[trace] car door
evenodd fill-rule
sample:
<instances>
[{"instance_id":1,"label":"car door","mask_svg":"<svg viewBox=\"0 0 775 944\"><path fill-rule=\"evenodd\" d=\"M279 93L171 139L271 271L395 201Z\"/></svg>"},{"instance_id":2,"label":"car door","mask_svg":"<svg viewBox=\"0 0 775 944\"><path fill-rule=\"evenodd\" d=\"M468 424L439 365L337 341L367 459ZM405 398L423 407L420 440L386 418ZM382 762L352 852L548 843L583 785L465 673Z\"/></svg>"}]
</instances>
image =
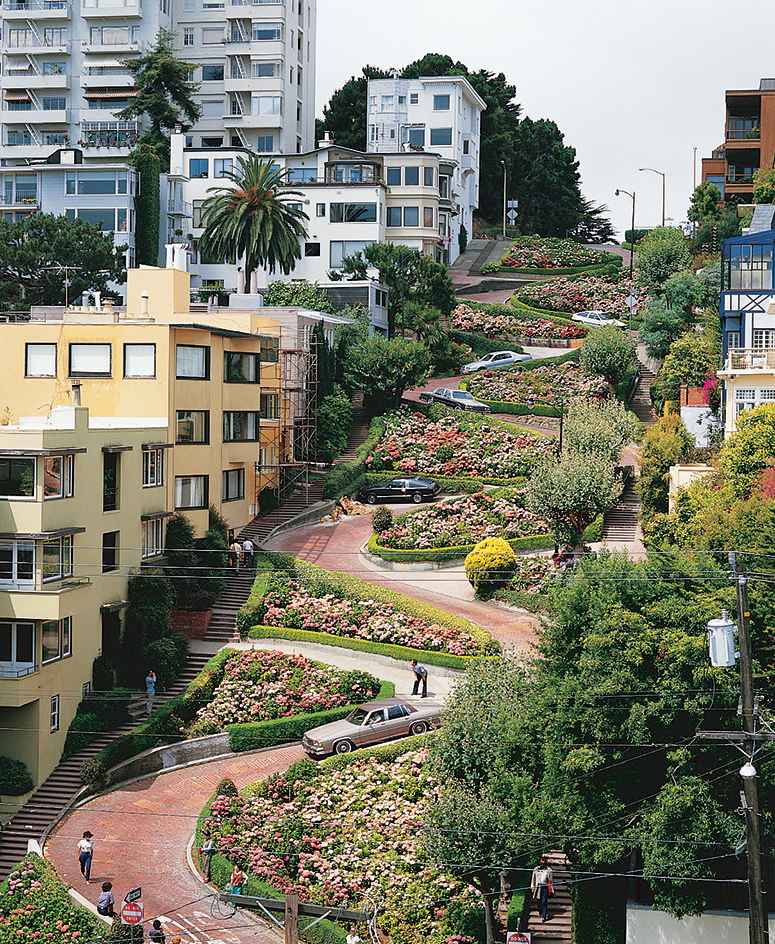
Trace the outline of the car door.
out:
<instances>
[{"instance_id":1,"label":"car door","mask_svg":"<svg viewBox=\"0 0 775 944\"><path fill-rule=\"evenodd\" d=\"M359 730L359 739L358 743L362 745L367 745L379 742L386 737L386 728L385 709L375 709L369 713L364 723Z\"/></svg>"},{"instance_id":2,"label":"car door","mask_svg":"<svg viewBox=\"0 0 775 944\"><path fill-rule=\"evenodd\" d=\"M406 483L405 479L395 479L390 482L388 490L388 497L397 500L402 500L406 494Z\"/></svg>"},{"instance_id":3,"label":"car door","mask_svg":"<svg viewBox=\"0 0 775 944\"><path fill-rule=\"evenodd\" d=\"M404 705L399 705L388 706L388 719L386 723L389 731L389 738L396 738L408 735L410 723L410 714L408 708Z\"/></svg>"},{"instance_id":4,"label":"car door","mask_svg":"<svg viewBox=\"0 0 775 944\"><path fill-rule=\"evenodd\" d=\"M493 361L494 364L499 365L510 360L511 355L507 352L502 352L495 355L494 354Z\"/></svg>"}]
</instances>

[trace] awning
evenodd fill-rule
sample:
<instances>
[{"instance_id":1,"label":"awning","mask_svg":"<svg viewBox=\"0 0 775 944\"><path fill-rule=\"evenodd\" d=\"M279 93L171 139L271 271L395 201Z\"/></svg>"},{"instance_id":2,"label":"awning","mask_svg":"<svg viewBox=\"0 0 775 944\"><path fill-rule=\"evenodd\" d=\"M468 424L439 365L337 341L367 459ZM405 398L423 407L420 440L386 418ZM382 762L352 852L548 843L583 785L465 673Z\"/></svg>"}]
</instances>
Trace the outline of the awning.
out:
<instances>
[{"instance_id":1,"label":"awning","mask_svg":"<svg viewBox=\"0 0 775 944\"><path fill-rule=\"evenodd\" d=\"M123 61L113 58L98 57L87 56L83 64L88 68L116 68L125 67Z\"/></svg>"},{"instance_id":2,"label":"awning","mask_svg":"<svg viewBox=\"0 0 775 944\"><path fill-rule=\"evenodd\" d=\"M124 99L138 96L138 91L133 89L114 89L98 91L93 89L83 93L83 98L91 100L108 99L113 100Z\"/></svg>"},{"instance_id":3,"label":"awning","mask_svg":"<svg viewBox=\"0 0 775 944\"><path fill-rule=\"evenodd\" d=\"M25 90L6 90L4 93L4 101L13 101L26 102L31 100L30 97L29 92Z\"/></svg>"}]
</instances>

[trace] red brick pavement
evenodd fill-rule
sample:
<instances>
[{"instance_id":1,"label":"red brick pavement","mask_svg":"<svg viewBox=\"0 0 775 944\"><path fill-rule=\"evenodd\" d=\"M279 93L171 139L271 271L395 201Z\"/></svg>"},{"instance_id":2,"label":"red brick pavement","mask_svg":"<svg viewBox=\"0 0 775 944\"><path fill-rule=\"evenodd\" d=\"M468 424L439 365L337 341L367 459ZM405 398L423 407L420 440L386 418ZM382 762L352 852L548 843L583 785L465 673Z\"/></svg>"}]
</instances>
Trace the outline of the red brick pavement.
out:
<instances>
[{"instance_id":1,"label":"red brick pavement","mask_svg":"<svg viewBox=\"0 0 775 944\"><path fill-rule=\"evenodd\" d=\"M528 650L535 639L534 629L537 618L502 607L460 599L433 591L433 582L443 578L444 571L420 571L409 573L398 579L364 567L358 556L359 548L367 542L372 532L371 515L341 519L336 525L317 525L295 529L277 536L267 543L268 549L294 555L329 570L346 572L466 618L476 624L484 627L505 647L514 647L519 650Z\"/></svg>"},{"instance_id":2,"label":"red brick pavement","mask_svg":"<svg viewBox=\"0 0 775 944\"><path fill-rule=\"evenodd\" d=\"M222 777L231 777L239 788L282 770L306 756L298 744L258 753L242 755L148 778L97 798L64 818L48 841L44 850L55 866L62 880L96 904L102 882L110 880L118 904L130 888L142 886L146 933L155 917L161 918L168 942L172 934L180 933L185 944L278 944L279 935L269 928L263 929L241 913L214 901L215 888L201 884L186 867L186 850L201 811ZM86 828L94 834L95 853L90 886L81 878L75 847Z\"/></svg>"}]
</instances>

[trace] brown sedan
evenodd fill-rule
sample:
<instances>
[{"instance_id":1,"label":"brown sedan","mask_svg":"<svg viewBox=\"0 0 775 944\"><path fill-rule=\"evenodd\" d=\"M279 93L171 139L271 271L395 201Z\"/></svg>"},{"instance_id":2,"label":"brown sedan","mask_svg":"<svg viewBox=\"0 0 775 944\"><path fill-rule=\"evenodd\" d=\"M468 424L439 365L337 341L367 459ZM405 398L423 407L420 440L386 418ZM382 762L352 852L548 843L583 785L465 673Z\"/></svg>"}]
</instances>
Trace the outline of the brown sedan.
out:
<instances>
[{"instance_id":1,"label":"brown sedan","mask_svg":"<svg viewBox=\"0 0 775 944\"><path fill-rule=\"evenodd\" d=\"M423 734L440 723L441 706L432 704L414 705L396 698L376 700L354 708L346 718L317 727L305 733L301 743L310 756L321 757L331 753L347 753L357 748L406 736Z\"/></svg>"}]
</instances>

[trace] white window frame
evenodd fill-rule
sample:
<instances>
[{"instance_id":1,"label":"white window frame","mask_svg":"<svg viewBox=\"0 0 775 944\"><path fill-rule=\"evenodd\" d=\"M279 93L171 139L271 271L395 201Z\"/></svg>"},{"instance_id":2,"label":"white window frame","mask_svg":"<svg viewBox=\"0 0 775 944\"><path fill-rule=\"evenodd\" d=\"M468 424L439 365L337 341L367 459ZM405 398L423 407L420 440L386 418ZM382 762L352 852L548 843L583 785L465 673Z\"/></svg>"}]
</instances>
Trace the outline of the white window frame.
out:
<instances>
[{"instance_id":1,"label":"white window frame","mask_svg":"<svg viewBox=\"0 0 775 944\"><path fill-rule=\"evenodd\" d=\"M45 620L41 621L40 633L41 635L41 664L46 665L59 660L72 656L72 617L68 616L58 620ZM56 654L50 656L46 658L44 650L44 627L47 623L56 624L57 628L58 640Z\"/></svg>"},{"instance_id":2,"label":"white window frame","mask_svg":"<svg viewBox=\"0 0 775 944\"><path fill-rule=\"evenodd\" d=\"M57 353L57 343L26 343L25 348L25 377L56 377Z\"/></svg>"},{"instance_id":3,"label":"white window frame","mask_svg":"<svg viewBox=\"0 0 775 944\"><path fill-rule=\"evenodd\" d=\"M50 706L50 734L59 731L60 723L60 694L51 695Z\"/></svg>"},{"instance_id":4,"label":"white window frame","mask_svg":"<svg viewBox=\"0 0 775 944\"><path fill-rule=\"evenodd\" d=\"M145 378L152 379L156 377L156 343L146 344L125 343L123 347L123 374L126 379Z\"/></svg>"},{"instance_id":5,"label":"white window frame","mask_svg":"<svg viewBox=\"0 0 775 944\"><path fill-rule=\"evenodd\" d=\"M147 519L142 522L142 549L141 553L142 559L147 559L159 556L164 552L164 517L158 517L156 518Z\"/></svg>"},{"instance_id":6,"label":"white window frame","mask_svg":"<svg viewBox=\"0 0 775 944\"><path fill-rule=\"evenodd\" d=\"M165 450L160 448L151 448L149 449L144 449L142 455L143 464L142 481L142 487L147 488L164 486L164 454Z\"/></svg>"},{"instance_id":7,"label":"white window frame","mask_svg":"<svg viewBox=\"0 0 775 944\"><path fill-rule=\"evenodd\" d=\"M41 542L40 549L40 564L43 583L62 579L73 574L73 535L65 535L58 538L52 538ZM44 557L44 550L46 545L58 545L57 559L53 562L45 562Z\"/></svg>"}]
</instances>

